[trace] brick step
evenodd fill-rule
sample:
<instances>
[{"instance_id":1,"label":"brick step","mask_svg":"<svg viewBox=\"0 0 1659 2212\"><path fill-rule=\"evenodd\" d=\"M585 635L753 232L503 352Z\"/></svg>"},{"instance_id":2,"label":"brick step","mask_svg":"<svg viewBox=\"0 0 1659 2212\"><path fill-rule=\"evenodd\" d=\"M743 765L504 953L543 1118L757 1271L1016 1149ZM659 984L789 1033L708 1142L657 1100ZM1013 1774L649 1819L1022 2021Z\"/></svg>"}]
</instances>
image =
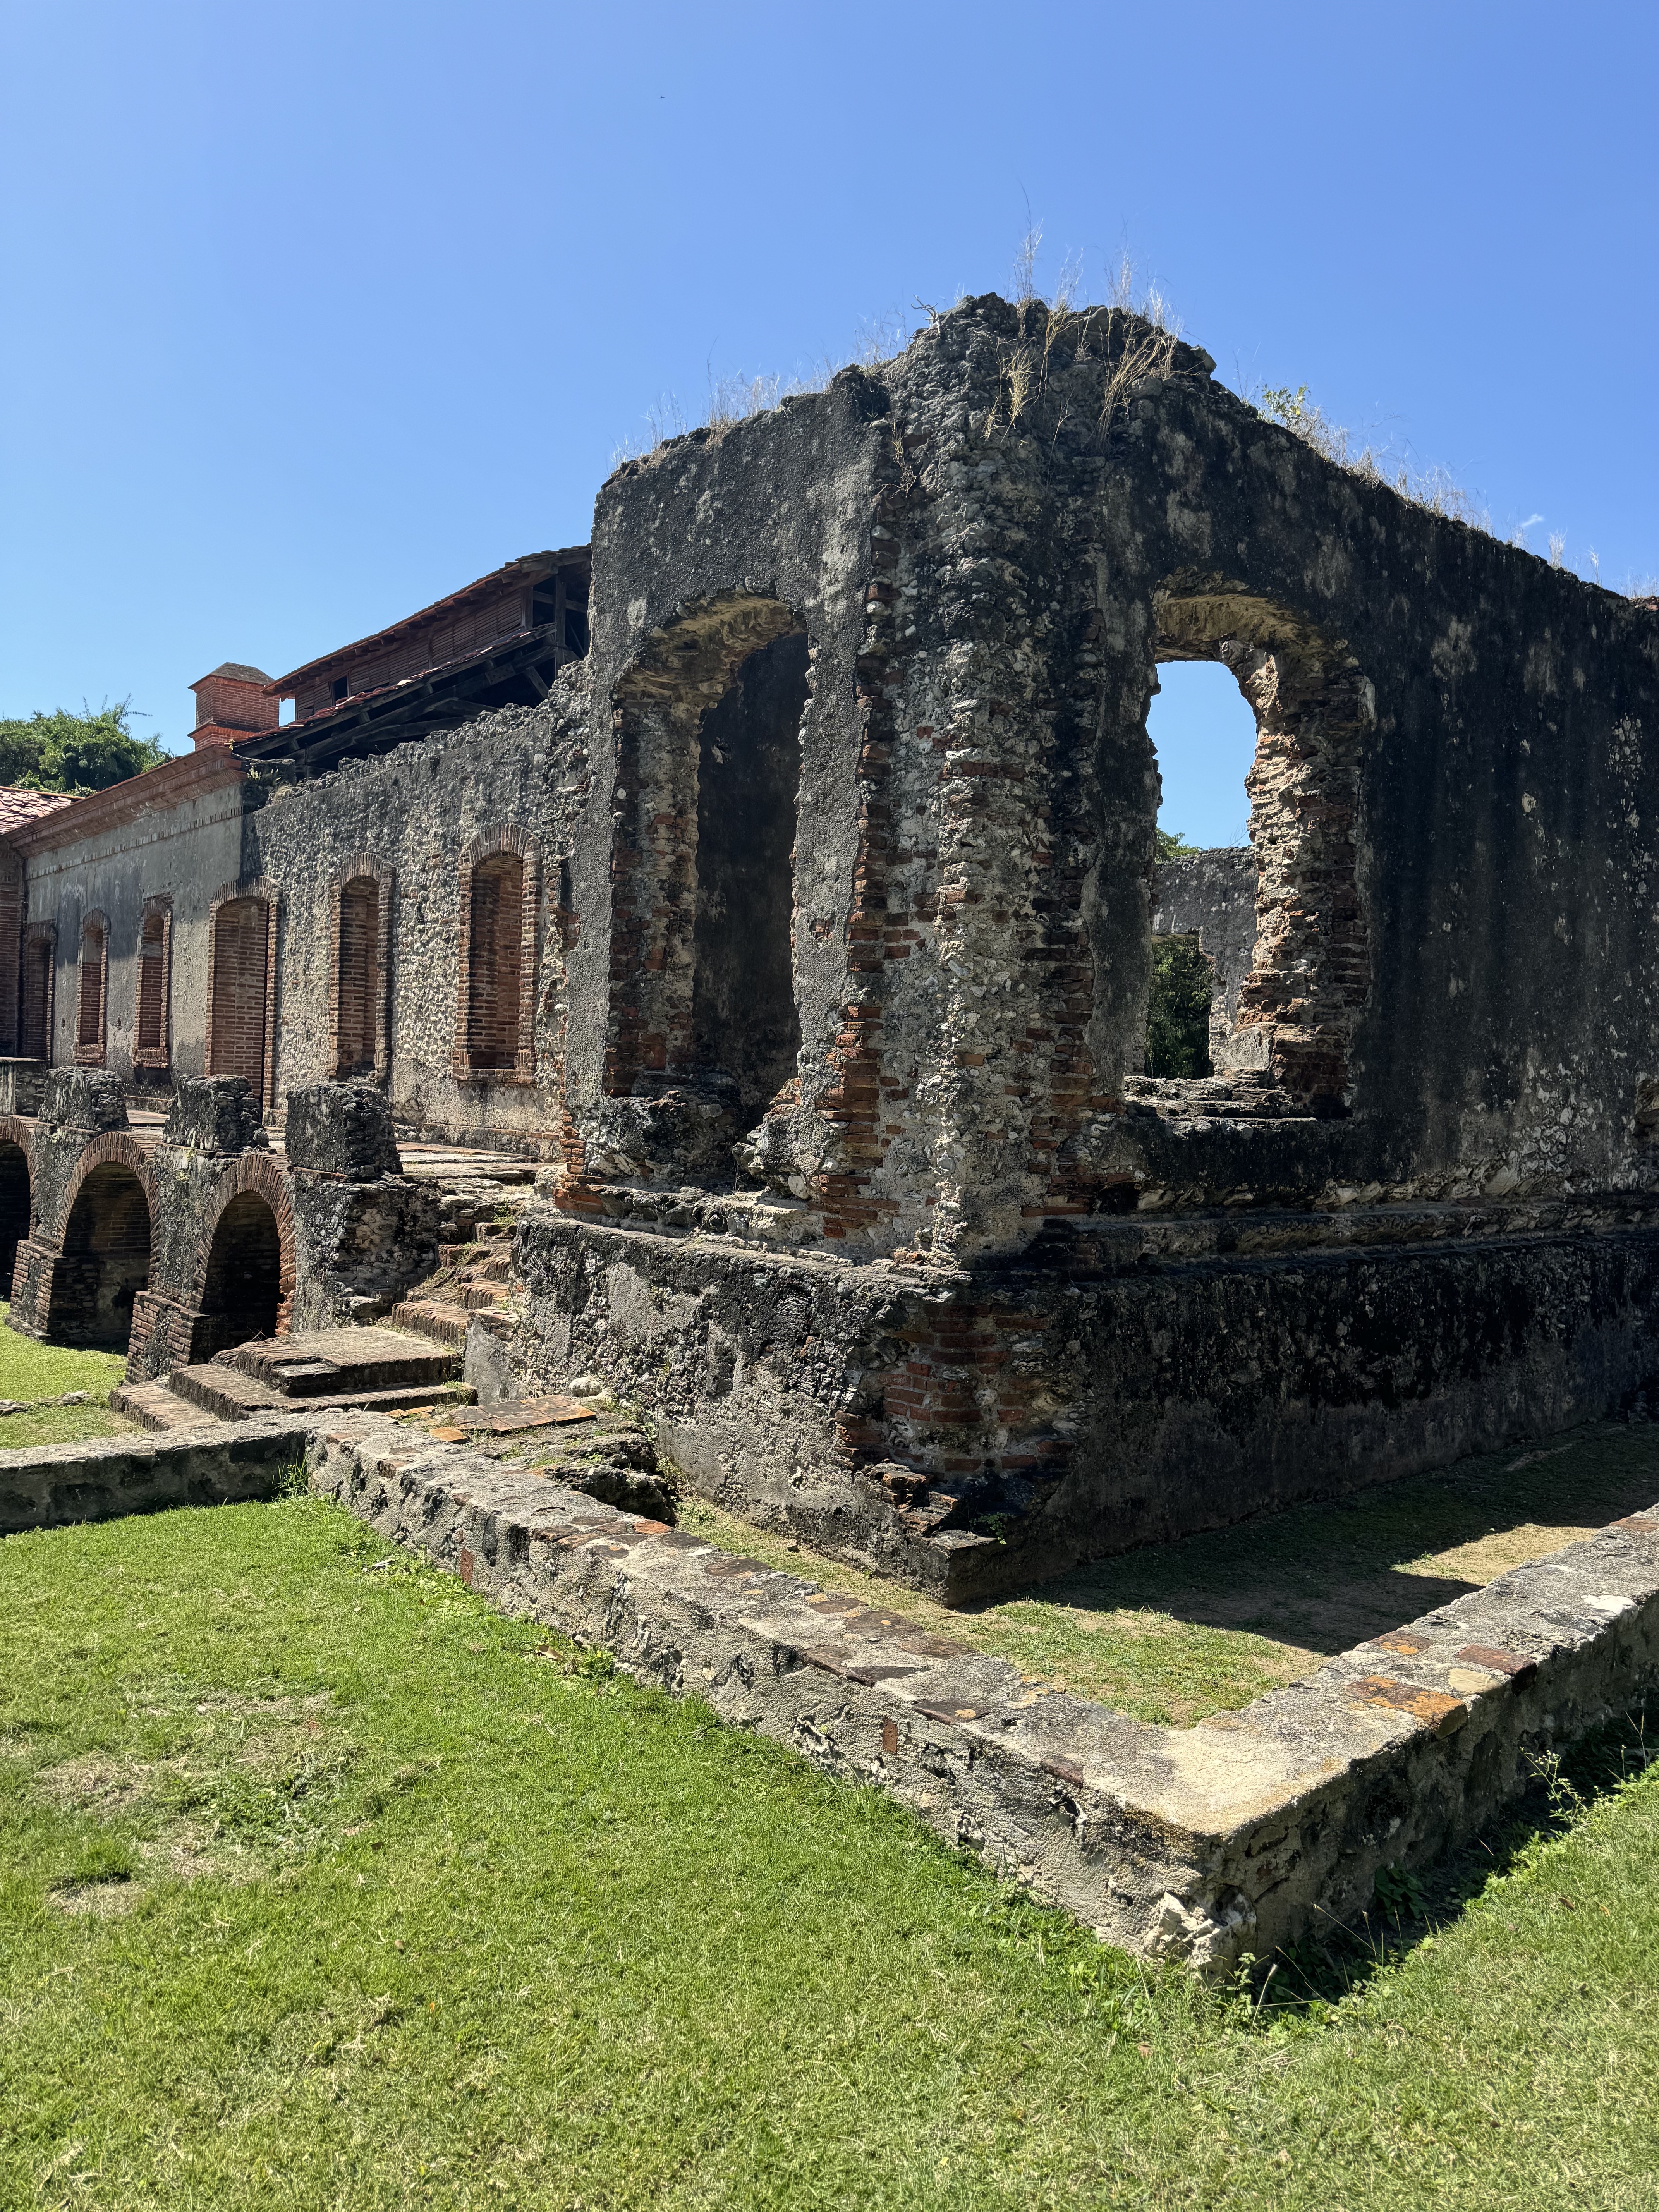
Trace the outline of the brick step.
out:
<instances>
[{"instance_id":1,"label":"brick step","mask_svg":"<svg viewBox=\"0 0 1659 2212\"><path fill-rule=\"evenodd\" d=\"M496 1282L481 1283L465 1278L451 1288L448 1301L470 1311L494 1306L501 1304L507 1294L507 1286Z\"/></svg>"},{"instance_id":2,"label":"brick step","mask_svg":"<svg viewBox=\"0 0 1659 2212\"><path fill-rule=\"evenodd\" d=\"M453 1352L434 1349L428 1330L410 1334L398 1327L349 1326L280 1338L255 1340L216 1355L213 1365L230 1367L268 1386L286 1401L331 1399L416 1387L430 1389L459 1376L460 1363Z\"/></svg>"},{"instance_id":3,"label":"brick step","mask_svg":"<svg viewBox=\"0 0 1659 2212\"><path fill-rule=\"evenodd\" d=\"M209 1417L234 1421L271 1412L364 1410L391 1413L440 1403L459 1407L473 1404L477 1395L472 1386L453 1384L436 1386L442 1395L434 1400L434 1385L413 1384L375 1391L349 1392L301 1399L289 1398L234 1369L216 1362L174 1370L168 1378L168 1389L175 1402L191 1407L196 1421Z\"/></svg>"},{"instance_id":4,"label":"brick step","mask_svg":"<svg viewBox=\"0 0 1659 2212\"><path fill-rule=\"evenodd\" d=\"M394 1307L390 1318L395 1326L416 1332L441 1345L459 1347L464 1346L471 1315L466 1308L439 1298L416 1298L402 1302Z\"/></svg>"},{"instance_id":5,"label":"brick step","mask_svg":"<svg viewBox=\"0 0 1659 2212\"><path fill-rule=\"evenodd\" d=\"M149 1431L163 1433L210 1425L215 1419L201 1407L176 1395L163 1382L152 1382L117 1386L109 1395L110 1407Z\"/></svg>"}]
</instances>

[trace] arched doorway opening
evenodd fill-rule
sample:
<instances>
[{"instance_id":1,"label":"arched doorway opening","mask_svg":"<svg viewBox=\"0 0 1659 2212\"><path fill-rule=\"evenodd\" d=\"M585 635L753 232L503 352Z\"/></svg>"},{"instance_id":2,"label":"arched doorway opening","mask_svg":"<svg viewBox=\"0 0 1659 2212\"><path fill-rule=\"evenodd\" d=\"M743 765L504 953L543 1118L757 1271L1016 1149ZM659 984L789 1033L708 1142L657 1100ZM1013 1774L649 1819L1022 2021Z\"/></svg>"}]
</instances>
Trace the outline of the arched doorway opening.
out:
<instances>
[{"instance_id":1,"label":"arched doorway opening","mask_svg":"<svg viewBox=\"0 0 1659 2212\"><path fill-rule=\"evenodd\" d=\"M46 1333L49 1341L86 1348L125 1350L130 1339L135 1297L149 1285L151 1228L149 1201L134 1170L118 1162L104 1162L88 1174L75 1200L64 1232L62 1254L54 1268Z\"/></svg>"},{"instance_id":2,"label":"arched doorway opening","mask_svg":"<svg viewBox=\"0 0 1659 2212\"><path fill-rule=\"evenodd\" d=\"M211 1243L202 1297L203 1323L194 1342L198 1359L253 1339L277 1334L282 1300L282 1255L279 1228L271 1205L257 1192L243 1192L231 1200L219 1217Z\"/></svg>"},{"instance_id":3,"label":"arched doorway opening","mask_svg":"<svg viewBox=\"0 0 1659 2212\"><path fill-rule=\"evenodd\" d=\"M28 1234L30 1220L30 1184L27 1158L21 1146L9 1141L0 1141L0 1299L9 1299L17 1247Z\"/></svg>"},{"instance_id":4,"label":"arched doorway opening","mask_svg":"<svg viewBox=\"0 0 1659 2212\"><path fill-rule=\"evenodd\" d=\"M781 602L737 592L697 603L652 639L614 694L619 743L612 866L612 988L605 1084L610 1097L652 1096L686 1084L722 1102L732 1137L752 1130L796 1073L801 1036L793 986L793 867L804 720L811 695L809 642L800 616Z\"/></svg>"}]
</instances>

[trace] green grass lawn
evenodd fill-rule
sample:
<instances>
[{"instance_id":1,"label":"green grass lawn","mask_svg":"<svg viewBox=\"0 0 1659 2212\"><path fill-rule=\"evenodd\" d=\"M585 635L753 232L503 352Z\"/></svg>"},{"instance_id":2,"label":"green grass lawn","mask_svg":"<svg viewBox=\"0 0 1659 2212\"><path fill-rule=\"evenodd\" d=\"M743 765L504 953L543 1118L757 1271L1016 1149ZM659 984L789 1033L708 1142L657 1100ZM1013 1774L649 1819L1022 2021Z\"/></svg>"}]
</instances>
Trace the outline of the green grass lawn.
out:
<instances>
[{"instance_id":1,"label":"green grass lawn","mask_svg":"<svg viewBox=\"0 0 1659 2212\"><path fill-rule=\"evenodd\" d=\"M41 1344L5 1326L9 1306L0 1302L0 1400L27 1402L85 1390L90 1401L80 1407L40 1407L29 1411L0 1415L0 1450L70 1441L129 1431L135 1425L108 1410L107 1392L124 1379L126 1361L121 1353L76 1351Z\"/></svg>"},{"instance_id":2,"label":"green grass lawn","mask_svg":"<svg viewBox=\"0 0 1659 2212\"><path fill-rule=\"evenodd\" d=\"M1606 1422L1538 1444L1468 1460L1442 1471L1112 1559L988 1604L956 1612L794 1547L690 1496L682 1499L681 1519L692 1532L880 1607L894 1606L939 1631L1142 1720L1182 1725L1233 1708L1316 1669L1327 1657L1461 1596L1510 1567L1544 1555L1659 1498L1659 1425Z\"/></svg>"},{"instance_id":3,"label":"green grass lawn","mask_svg":"<svg viewBox=\"0 0 1659 2212\"><path fill-rule=\"evenodd\" d=\"M1652 2207L1659 2165L1659 1771L1616 1784L1552 1835L1494 1839L1497 1872L1446 1905L1434 1936L1357 1977L1338 2002L1274 2006L1326 1967L1311 1954L1276 1977L1261 2007L1143 1971L960 1858L876 1793L828 1781L781 1747L719 1726L705 1709L641 1690L384 1547L337 1507L305 1498L28 1534L0 1541L0 2203L8 2207L580 2208L1127 2207Z\"/></svg>"}]
</instances>

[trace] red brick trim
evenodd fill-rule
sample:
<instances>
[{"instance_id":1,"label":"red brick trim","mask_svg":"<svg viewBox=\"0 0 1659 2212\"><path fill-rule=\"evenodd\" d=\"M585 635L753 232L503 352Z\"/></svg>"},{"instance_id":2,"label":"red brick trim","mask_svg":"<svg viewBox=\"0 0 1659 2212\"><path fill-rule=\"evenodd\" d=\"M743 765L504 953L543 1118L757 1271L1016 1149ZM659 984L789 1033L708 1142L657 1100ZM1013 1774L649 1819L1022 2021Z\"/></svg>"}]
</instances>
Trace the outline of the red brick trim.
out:
<instances>
[{"instance_id":1,"label":"red brick trim","mask_svg":"<svg viewBox=\"0 0 1659 2212\"><path fill-rule=\"evenodd\" d=\"M344 1044L341 1018L341 953L343 896L349 885L356 881L373 882L377 892L374 974L372 981L374 1038L372 1072L375 1080L385 1080L390 1070L390 1008L392 908L396 871L361 851L337 870L331 880L329 896L329 981L328 985L329 1066L331 1074L339 1079L362 1071L343 1065Z\"/></svg>"},{"instance_id":2,"label":"red brick trim","mask_svg":"<svg viewBox=\"0 0 1659 2212\"><path fill-rule=\"evenodd\" d=\"M169 894L155 894L145 899L143 909L134 990L132 1063L136 1066L165 1069L170 1066L171 1011L172 900ZM159 1041L149 1047L143 1043L143 987L147 966L159 969ZM159 954L147 957L144 947L152 925L160 922Z\"/></svg>"},{"instance_id":3,"label":"red brick trim","mask_svg":"<svg viewBox=\"0 0 1659 2212\"><path fill-rule=\"evenodd\" d=\"M107 914L94 908L83 915L80 932L75 1037L72 1058L76 1065L102 1066L106 1060L107 991L110 927ZM97 948L95 959L88 960L88 939L95 933Z\"/></svg>"},{"instance_id":4,"label":"red brick trim","mask_svg":"<svg viewBox=\"0 0 1659 2212\"><path fill-rule=\"evenodd\" d=\"M193 1237L181 1302L200 1312L204 1307L207 1273L215 1237L222 1214L237 1196L253 1193L270 1205L277 1227L280 1253L278 1318L276 1334L287 1334L290 1329L295 1279L295 1241L294 1217L284 1171L270 1152L246 1152L229 1163L215 1188L210 1207Z\"/></svg>"},{"instance_id":5,"label":"red brick trim","mask_svg":"<svg viewBox=\"0 0 1659 2212\"><path fill-rule=\"evenodd\" d=\"M452 1073L458 1081L528 1085L535 1079L535 1017L540 872L538 848L521 829L509 825L482 832L464 849L459 866L459 915L457 1006ZM475 1066L470 1026L472 994L471 912L474 872L487 860L505 853L521 858L520 963L515 1063L512 1068Z\"/></svg>"},{"instance_id":6,"label":"red brick trim","mask_svg":"<svg viewBox=\"0 0 1659 2212\"><path fill-rule=\"evenodd\" d=\"M32 1156L31 1152L32 1123L16 1116L0 1115L0 1142L15 1145L29 1161L32 1176Z\"/></svg>"},{"instance_id":7,"label":"red brick trim","mask_svg":"<svg viewBox=\"0 0 1659 2212\"><path fill-rule=\"evenodd\" d=\"M18 1041L20 1057L38 1058L52 1065L55 1009L56 925L47 921L26 923L21 940ZM44 946L43 989L31 1022L30 971L33 952Z\"/></svg>"},{"instance_id":8,"label":"red brick trim","mask_svg":"<svg viewBox=\"0 0 1659 2212\"><path fill-rule=\"evenodd\" d=\"M113 1162L131 1169L139 1181L150 1211L152 1238L155 1231L156 1197L149 1158L137 1139L126 1131L111 1131L92 1137L76 1164L61 1204L60 1217L52 1237L53 1247L59 1252L82 1184L96 1168Z\"/></svg>"},{"instance_id":9,"label":"red brick trim","mask_svg":"<svg viewBox=\"0 0 1659 2212\"><path fill-rule=\"evenodd\" d=\"M244 1073L232 1063L236 1057L233 1039L216 1035L215 1007L219 973L220 917L223 908L246 900L264 905L265 911L265 966L261 1080L258 1085L262 1115L269 1116L274 1105L278 894L268 878L259 878L222 885L210 902L209 964L207 1001L206 1073Z\"/></svg>"}]
</instances>

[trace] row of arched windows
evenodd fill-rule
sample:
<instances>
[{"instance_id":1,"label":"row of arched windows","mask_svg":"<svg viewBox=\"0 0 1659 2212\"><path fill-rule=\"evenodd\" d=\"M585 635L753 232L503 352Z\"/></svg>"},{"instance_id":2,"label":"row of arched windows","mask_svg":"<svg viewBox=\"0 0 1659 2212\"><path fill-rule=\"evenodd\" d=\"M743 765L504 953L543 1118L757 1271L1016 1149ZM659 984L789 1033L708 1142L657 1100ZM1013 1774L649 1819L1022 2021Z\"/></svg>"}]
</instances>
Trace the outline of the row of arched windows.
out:
<instances>
[{"instance_id":1,"label":"row of arched windows","mask_svg":"<svg viewBox=\"0 0 1659 2212\"><path fill-rule=\"evenodd\" d=\"M475 838L462 858L459 886L459 974L451 1072L462 1080L530 1081L534 1073L532 1011L539 878L535 851L521 832L504 829ZM277 892L262 878L223 888L210 902L205 1048L206 1073L240 1075L270 1109L273 1067ZM330 893L329 1063L336 1078L382 1076L389 1066L391 920L394 874L365 853L336 872ZM147 900L141 925L133 1026L135 1066L166 1068L171 1062L172 911L168 897ZM106 915L94 909L82 921L73 1056L79 1064L102 1064L106 1053L110 929ZM50 1058L54 932L51 925L31 925L23 945L21 1046L26 1057Z\"/></svg>"}]
</instances>

